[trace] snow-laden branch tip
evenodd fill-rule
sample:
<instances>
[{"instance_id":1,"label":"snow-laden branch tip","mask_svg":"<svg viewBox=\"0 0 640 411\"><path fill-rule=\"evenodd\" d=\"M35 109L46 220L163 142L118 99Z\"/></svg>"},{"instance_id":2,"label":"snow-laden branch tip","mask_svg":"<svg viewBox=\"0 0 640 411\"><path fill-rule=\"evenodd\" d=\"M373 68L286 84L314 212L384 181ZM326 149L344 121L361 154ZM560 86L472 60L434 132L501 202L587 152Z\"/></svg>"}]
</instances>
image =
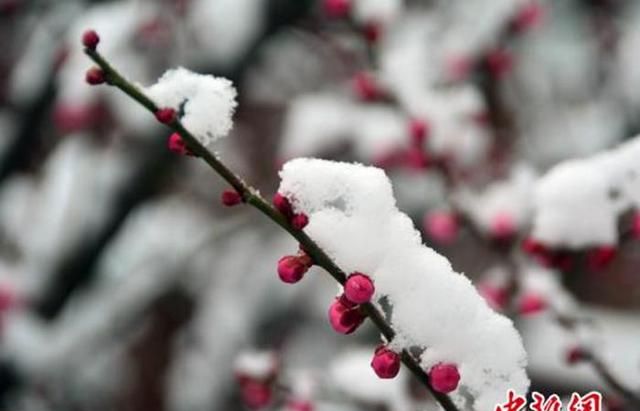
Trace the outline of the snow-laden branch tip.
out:
<instances>
[{"instance_id":1,"label":"snow-laden branch tip","mask_svg":"<svg viewBox=\"0 0 640 411\"><path fill-rule=\"evenodd\" d=\"M525 394L529 384L525 371L526 355L519 335L511 321L491 309L466 277L455 272L445 258L424 245L410 218L397 209L390 182L382 170L360 165L312 159L296 159L285 164L280 174L282 179L279 192L291 199L295 211L308 214L309 222L305 230L346 272L365 272L375 282L376 292L372 301L383 312L397 334L390 346L397 350L415 348L421 351L420 359L422 367L427 370L441 363L452 363L457 365L461 375L460 385L453 395L459 401L471 400L475 409L489 409L501 400L509 388Z\"/></svg>"},{"instance_id":2,"label":"snow-laden branch tip","mask_svg":"<svg viewBox=\"0 0 640 411\"><path fill-rule=\"evenodd\" d=\"M237 93L231 82L223 78L195 73L181 67L169 70L156 83L145 90L148 95L158 106L171 108L178 112L182 123L205 146L218 139L227 135L232 127L232 116L237 105L236 99Z\"/></svg>"},{"instance_id":3,"label":"snow-laden branch tip","mask_svg":"<svg viewBox=\"0 0 640 411\"><path fill-rule=\"evenodd\" d=\"M636 138L611 150L588 158L571 160L561 163L553 168L538 181L534 196L534 212L532 236L546 245L576 249L593 246L617 244L618 238L618 217L624 212L640 205L640 167L637 160L640 156L640 138Z\"/></svg>"}]
</instances>

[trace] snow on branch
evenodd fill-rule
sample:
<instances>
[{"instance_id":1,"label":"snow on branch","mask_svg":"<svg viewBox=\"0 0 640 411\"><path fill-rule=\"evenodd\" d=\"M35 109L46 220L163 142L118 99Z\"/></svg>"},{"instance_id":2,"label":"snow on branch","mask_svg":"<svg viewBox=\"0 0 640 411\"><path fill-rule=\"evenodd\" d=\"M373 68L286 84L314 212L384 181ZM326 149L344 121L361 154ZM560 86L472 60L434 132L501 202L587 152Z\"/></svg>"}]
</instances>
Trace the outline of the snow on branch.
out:
<instances>
[{"instance_id":1,"label":"snow on branch","mask_svg":"<svg viewBox=\"0 0 640 411\"><path fill-rule=\"evenodd\" d=\"M443 364L455 364L461 376L454 397L461 401L470 396L475 409L491 409L509 388L524 393L530 385L525 372L526 356L520 337L510 320L494 312L479 295L468 279L454 271L446 259L421 243L421 238L409 217L397 209L390 181L381 169L359 165L312 159L296 159L285 164L280 174L282 180L279 192L291 201L295 212L305 214L310 218L305 230L346 272L366 273L376 285L372 302L383 311L397 334L389 346L396 350L411 349L419 351L422 366L429 371Z\"/></svg>"}]
</instances>

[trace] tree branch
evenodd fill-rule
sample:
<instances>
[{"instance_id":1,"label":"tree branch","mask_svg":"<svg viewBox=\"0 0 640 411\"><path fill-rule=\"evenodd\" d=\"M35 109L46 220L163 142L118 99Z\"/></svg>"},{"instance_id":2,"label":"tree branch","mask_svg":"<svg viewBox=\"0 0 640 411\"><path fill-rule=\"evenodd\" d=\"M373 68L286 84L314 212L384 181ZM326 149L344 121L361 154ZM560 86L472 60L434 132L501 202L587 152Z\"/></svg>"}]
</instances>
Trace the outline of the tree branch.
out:
<instances>
[{"instance_id":1,"label":"tree branch","mask_svg":"<svg viewBox=\"0 0 640 411\"><path fill-rule=\"evenodd\" d=\"M339 284L344 284L347 276L318 245L303 231L294 229L284 217L251 186L245 182L225 165L187 130L177 118L167 126L180 134L189 149L208 164L211 168L240 194L245 202L251 205L287 232L298 241L305 251L313 260L315 264L325 269ZM85 53L104 71L106 82L111 85L116 87L143 106L153 114L159 109L154 102L137 87L126 79L100 55L97 51L85 48ZM404 364L435 398L445 411L459 411L448 395L435 391L429 382L428 376L414 356L408 350L403 350L401 357ZM362 310L378 328L387 340L393 340L395 332L382 313L372 303L362 304Z\"/></svg>"}]
</instances>

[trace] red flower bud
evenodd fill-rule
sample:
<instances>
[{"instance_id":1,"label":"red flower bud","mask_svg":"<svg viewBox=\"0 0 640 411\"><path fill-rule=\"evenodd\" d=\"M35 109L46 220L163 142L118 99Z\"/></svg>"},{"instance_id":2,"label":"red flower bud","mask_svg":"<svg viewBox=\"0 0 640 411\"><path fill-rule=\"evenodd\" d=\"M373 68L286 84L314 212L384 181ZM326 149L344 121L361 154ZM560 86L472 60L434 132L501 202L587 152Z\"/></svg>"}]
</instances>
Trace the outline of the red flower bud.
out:
<instances>
[{"instance_id":1,"label":"red flower bud","mask_svg":"<svg viewBox=\"0 0 640 411\"><path fill-rule=\"evenodd\" d=\"M400 355L384 346L379 346L375 351L371 364L374 371L379 378L386 379L390 379L396 377L400 369Z\"/></svg>"},{"instance_id":2,"label":"red flower bud","mask_svg":"<svg viewBox=\"0 0 640 411\"><path fill-rule=\"evenodd\" d=\"M174 109L170 108L166 107L168 108L163 108L159 109L155 112L155 116L158 121L163 124L168 124L172 123L175 119L176 117L176 113Z\"/></svg>"},{"instance_id":3,"label":"red flower bud","mask_svg":"<svg viewBox=\"0 0 640 411\"><path fill-rule=\"evenodd\" d=\"M243 200L242 196L235 190L233 189L227 189L222 192L221 197L222 204L228 207L234 206L240 204Z\"/></svg>"},{"instance_id":4,"label":"red flower bud","mask_svg":"<svg viewBox=\"0 0 640 411\"><path fill-rule=\"evenodd\" d=\"M346 17L349 13L351 9L351 0L324 0L323 5L324 10L327 16L333 18L342 18Z\"/></svg>"},{"instance_id":5,"label":"red flower bud","mask_svg":"<svg viewBox=\"0 0 640 411\"><path fill-rule=\"evenodd\" d=\"M302 213L299 213L294 215L291 219L291 223L294 229L299 230L301 230L308 225L309 220L306 214Z\"/></svg>"},{"instance_id":6,"label":"red flower bud","mask_svg":"<svg viewBox=\"0 0 640 411\"><path fill-rule=\"evenodd\" d=\"M87 48L91 50L95 50L100 40L99 36L95 30L88 30L83 33L82 38L82 44Z\"/></svg>"},{"instance_id":7,"label":"red flower bud","mask_svg":"<svg viewBox=\"0 0 640 411\"><path fill-rule=\"evenodd\" d=\"M508 293L505 287L500 286L493 284L488 283L484 282L478 286L478 291L481 296L485 299L491 308L498 311L502 310L506 307L508 300Z\"/></svg>"},{"instance_id":8,"label":"red flower bud","mask_svg":"<svg viewBox=\"0 0 640 411\"><path fill-rule=\"evenodd\" d=\"M603 269L607 267L611 261L616 257L617 251L616 247L612 246L603 246L587 251L587 264L591 270L598 271Z\"/></svg>"},{"instance_id":9,"label":"red flower bud","mask_svg":"<svg viewBox=\"0 0 640 411\"><path fill-rule=\"evenodd\" d=\"M531 0L519 9L514 18L511 24L511 29L517 33L521 33L534 28L540 25L544 17L544 10L541 4L535 0Z\"/></svg>"},{"instance_id":10,"label":"red flower bud","mask_svg":"<svg viewBox=\"0 0 640 411\"><path fill-rule=\"evenodd\" d=\"M511 238L515 235L517 230L516 225L511 214L504 212L500 212L495 215L491 221L490 232L493 238L497 240L507 240Z\"/></svg>"},{"instance_id":11,"label":"red flower bud","mask_svg":"<svg viewBox=\"0 0 640 411\"><path fill-rule=\"evenodd\" d=\"M548 251L547 247L539 241L531 237L528 237L523 240L521 247L525 253L532 255L547 253Z\"/></svg>"},{"instance_id":12,"label":"red flower bud","mask_svg":"<svg viewBox=\"0 0 640 411\"><path fill-rule=\"evenodd\" d=\"M354 92L358 98L364 101L373 101L378 99L382 97L382 92L379 88L374 78L368 73L364 72L360 72L355 75L352 85Z\"/></svg>"},{"instance_id":13,"label":"red flower bud","mask_svg":"<svg viewBox=\"0 0 640 411\"><path fill-rule=\"evenodd\" d=\"M363 34L368 43L372 44L377 43L380 38L382 33L383 27L378 21L372 21L365 24L363 28Z\"/></svg>"},{"instance_id":14,"label":"red flower bud","mask_svg":"<svg viewBox=\"0 0 640 411\"><path fill-rule=\"evenodd\" d=\"M358 272L354 272L348 277L344 287L344 296L350 301L356 304L361 304L369 302L375 292L375 288L371 279L366 275Z\"/></svg>"},{"instance_id":15,"label":"red flower bud","mask_svg":"<svg viewBox=\"0 0 640 411\"><path fill-rule=\"evenodd\" d=\"M350 334L356 330L360 325L364 321L365 317L358 308L345 303L343 298L337 298L331 305L329 309L329 321L332 327L337 333L344 334Z\"/></svg>"},{"instance_id":16,"label":"red flower bud","mask_svg":"<svg viewBox=\"0 0 640 411\"><path fill-rule=\"evenodd\" d=\"M104 83L106 80L104 71L101 68L97 67L92 67L86 72L85 79L88 84L93 85L98 85Z\"/></svg>"},{"instance_id":17,"label":"red flower bud","mask_svg":"<svg viewBox=\"0 0 640 411\"><path fill-rule=\"evenodd\" d=\"M513 57L511 53L503 49L496 49L487 54L486 60L489 71L494 78L500 78L512 71L513 65Z\"/></svg>"},{"instance_id":18,"label":"red flower bud","mask_svg":"<svg viewBox=\"0 0 640 411\"><path fill-rule=\"evenodd\" d=\"M295 400L295 399L287 402L286 410L289 411L312 411L314 410L314 406L312 402L308 400Z\"/></svg>"},{"instance_id":19,"label":"red flower bud","mask_svg":"<svg viewBox=\"0 0 640 411\"><path fill-rule=\"evenodd\" d=\"M241 384L241 393L242 399L246 406L252 409L264 408L264 407L268 406L272 398L272 388L263 382L249 379Z\"/></svg>"},{"instance_id":20,"label":"red flower bud","mask_svg":"<svg viewBox=\"0 0 640 411\"><path fill-rule=\"evenodd\" d=\"M286 283L295 283L301 280L306 272L308 271L312 264L311 258L305 254L294 256L283 256L278 262L277 271L281 280Z\"/></svg>"},{"instance_id":21,"label":"red flower bud","mask_svg":"<svg viewBox=\"0 0 640 411\"><path fill-rule=\"evenodd\" d=\"M428 375L430 383L434 390L441 393L448 393L454 391L457 387L460 379L460 375L457 366L453 364L439 363L431 368Z\"/></svg>"},{"instance_id":22,"label":"red flower bud","mask_svg":"<svg viewBox=\"0 0 640 411\"><path fill-rule=\"evenodd\" d=\"M411 139L412 145L422 147L428 135L429 129L428 123L420 119L412 119L409 124L409 132Z\"/></svg>"},{"instance_id":23,"label":"red flower bud","mask_svg":"<svg viewBox=\"0 0 640 411\"><path fill-rule=\"evenodd\" d=\"M567 351L565 356L566 362L570 365L574 365L587 359L589 354L585 349L579 346L573 346Z\"/></svg>"},{"instance_id":24,"label":"red flower bud","mask_svg":"<svg viewBox=\"0 0 640 411\"><path fill-rule=\"evenodd\" d=\"M421 147L415 147L415 146L408 149L405 154L405 165L410 169L419 171L427 169L431 164L429 157L424 151Z\"/></svg>"},{"instance_id":25,"label":"red flower bud","mask_svg":"<svg viewBox=\"0 0 640 411\"><path fill-rule=\"evenodd\" d=\"M291 204L289 200L283 195L279 193L276 193L273 198L272 202L276 209L288 219L293 216L293 209Z\"/></svg>"},{"instance_id":26,"label":"red flower bud","mask_svg":"<svg viewBox=\"0 0 640 411\"><path fill-rule=\"evenodd\" d=\"M446 211L434 211L427 214L424 219L424 230L434 241L445 245L453 243L457 237L459 229L458 221L454 213Z\"/></svg>"},{"instance_id":27,"label":"red flower bud","mask_svg":"<svg viewBox=\"0 0 640 411\"><path fill-rule=\"evenodd\" d=\"M193 153L187 147L184 141L179 133L174 133L170 135L167 143L169 150L177 154L184 155L193 156Z\"/></svg>"},{"instance_id":28,"label":"red flower bud","mask_svg":"<svg viewBox=\"0 0 640 411\"><path fill-rule=\"evenodd\" d=\"M520 314L524 316L536 314L540 312L546 308L547 304L546 300L543 297L536 293L529 292L521 296L518 303L518 310Z\"/></svg>"}]
</instances>

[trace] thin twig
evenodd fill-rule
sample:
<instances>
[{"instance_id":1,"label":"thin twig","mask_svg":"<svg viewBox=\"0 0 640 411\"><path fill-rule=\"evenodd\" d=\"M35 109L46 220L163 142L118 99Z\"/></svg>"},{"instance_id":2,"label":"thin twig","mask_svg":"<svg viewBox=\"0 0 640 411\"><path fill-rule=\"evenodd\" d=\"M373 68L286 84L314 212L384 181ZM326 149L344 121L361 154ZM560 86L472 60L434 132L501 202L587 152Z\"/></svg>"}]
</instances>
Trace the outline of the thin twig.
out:
<instances>
[{"instance_id":1,"label":"thin twig","mask_svg":"<svg viewBox=\"0 0 640 411\"><path fill-rule=\"evenodd\" d=\"M225 165L187 130L177 118L168 126L180 135L189 149L197 156L203 160L241 195L244 201L257 209L297 240L305 251L313 260L315 264L325 269L339 284L344 284L346 280L346 274L332 260L304 231L294 229L285 217L260 195L257 190L245 182ZM85 48L85 53L104 71L106 83L116 87L143 106L153 114L159 109L154 102L137 87L126 79L106 60L97 51ZM456 406L448 395L435 391L429 382L428 376L413 355L404 349L401 356L404 364L432 394L445 411L459 411ZM383 313L370 303L361 305L362 310L378 328L387 340L392 340L396 333L391 326L385 319Z\"/></svg>"},{"instance_id":2,"label":"thin twig","mask_svg":"<svg viewBox=\"0 0 640 411\"><path fill-rule=\"evenodd\" d=\"M580 347L584 352L584 360L589 363L599 376L614 390L624 398L631 405L636 409L640 410L640 396L635 392L619 380L600 356L590 348ZM585 319L571 316L552 309L551 311L554 319L561 327L572 332L582 323L585 323Z\"/></svg>"}]
</instances>

